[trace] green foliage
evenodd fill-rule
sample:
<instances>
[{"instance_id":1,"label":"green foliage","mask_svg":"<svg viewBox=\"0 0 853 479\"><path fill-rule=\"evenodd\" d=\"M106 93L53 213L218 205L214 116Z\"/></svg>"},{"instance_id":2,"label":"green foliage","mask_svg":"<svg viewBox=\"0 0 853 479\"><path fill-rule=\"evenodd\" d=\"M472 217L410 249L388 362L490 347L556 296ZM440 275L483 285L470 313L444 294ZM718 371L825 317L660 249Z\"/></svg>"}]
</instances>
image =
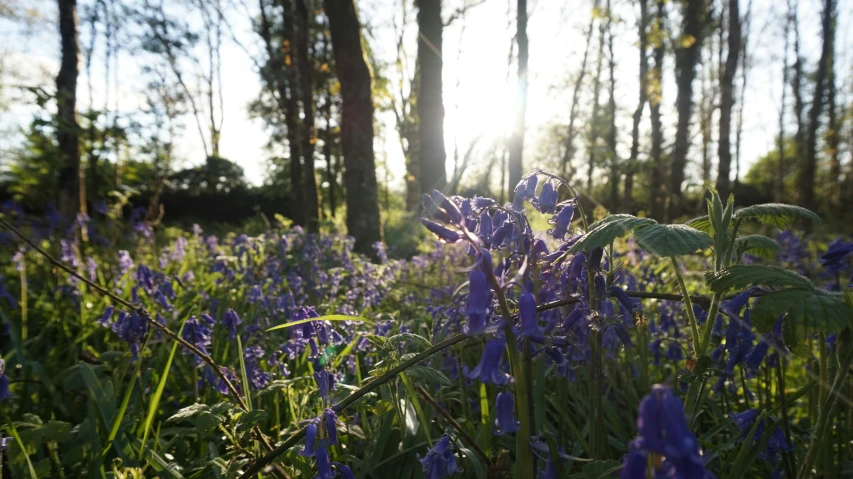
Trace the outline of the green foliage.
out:
<instances>
[{"instance_id":1,"label":"green foliage","mask_svg":"<svg viewBox=\"0 0 853 479\"><path fill-rule=\"evenodd\" d=\"M734 215L735 219L740 220L753 219L768 225L783 229L789 227L796 219L806 219L818 223L820 222L820 217L808 209L793 205L774 203L769 203L750 206L737 210Z\"/></svg>"},{"instance_id":2,"label":"green foliage","mask_svg":"<svg viewBox=\"0 0 853 479\"><path fill-rule=\"evenodd\" d=\"M707 274L707 281L712 291L717 292L725 292L731 290L740 290L753 285L762 285L776 287L787 286L808 289L812 289L813 285L808 279L793 272L776 266L754 265L733 265L721 271Z\"/></svg>"},{"instance_id":3,"label":"green foliage","mask_svg":"<svg viewBox=\"0 0 853 479\"><path fill-rule=\"evenodd\" d=\"M781 247L776 241L768 237L761 235L756 234L752 235L742 236L737 238L737 247L738 257L743 253L749 252L749 253L768 260L773 259Z\"/></svg>"},{"instance_id":4,"label":"green foliage","mask_svg":"<svg viewBox=\"0 0 853 479\"><path fill-rule=\"evenodd\" d=\"M588 232L570 248L569 253L575 253L586 251L590 251L596 248L608 246L617 238L625 236L631 233L637 227L650 225L657 223L653 220L648 218L638 218L634 216L625 214L609 215L601 220L590 225Z\"/></svg>"},{"instance_id":5,"label":"green foliage","mask_svg":"<svg viewBox=\"0 0 853 479\"><path fill-rule=\"evenodd\" d=\"M639 245L658 257L679 256L687 254L710 247L713 241L709 235L701 231L686 225L669 225L656 224L637 228L634 232L634 237Z\"/></svg>"},{"instance_id":6,"label":"green foliage","mask_svg":"<svg viewBox=\"0 0 853 479\"><path fill-rule=\"evenodd\" d=\"M845 294L816 289L796 287L773 292L757 298L752 309L752 317L753 323L759 332L771 331L773 325L781 314L787 313L783 326L787 344L796 344L810 332L823 332L829 334L838 332L845 328L850 327L853 316L853 309L845 299Z\"/></svg>"}]
</instances>

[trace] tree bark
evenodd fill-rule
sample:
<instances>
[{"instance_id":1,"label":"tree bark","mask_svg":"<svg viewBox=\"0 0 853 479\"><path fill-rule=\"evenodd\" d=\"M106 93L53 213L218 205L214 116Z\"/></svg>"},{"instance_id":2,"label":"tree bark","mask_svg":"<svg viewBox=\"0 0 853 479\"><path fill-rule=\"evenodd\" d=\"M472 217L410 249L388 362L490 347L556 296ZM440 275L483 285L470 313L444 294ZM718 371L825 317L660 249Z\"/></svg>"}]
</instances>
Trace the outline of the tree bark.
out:
<instances>
[{"instance_id":1,"label":"tree bark","mask_svg":"<svg viewBox=\"0 0 853 479\"><path fill-rule=\"evenodd\" d=\"M599 24L599 35L598 56L596 62L596 68L593 86L592 114L589 124L587 144L588 165L587 190L590 195L594 185L593 174L597 161L597 145L599 133L600 97L601 76L604 52L606 26L603 20Z\"/></svg>"},{"instance_id":2,"label":"tree bark","mask_svg":"<svg viewBox=\"0 0 853 479\"><path fill-rule=\"evenodd\" d=\"M809 112L809 117L805 163L801 164L801 169L797 179L801 189L801 205L812 210L816 207L815 194L815 177L817 165L817 138L826 85L827 72L833 49L834 40L833 21L835 9L835 0L825 0L822 18L822 27L823 37L821 54L815 78L815 86L814 97Z\"/></svg>"},{"instance_id":3,"label":"tree bark","mask_svg":"<svg viewBox=\"0 0 853 479\"><path fill-rule=\"evenodd\" d=\"M316 233L319 229L319 210L318 195L314 163L314 146L316 139L315 111L314 106L314 80L313 69L309 49L309 39L311 15L306 4L306 0L296 0L296 65L299 79L298 83L302 106L301 154L302 158L302 182L305 201L305 217L308 231Z\"/></svg>"},{"instance_id":4,"label":"tree bark","mask_svg":"<svg viewBox=\"0 0 853 479\"><path fill-rule=\"evenodd\" d=\"M417 62L419 81L417 96L417 103L419 142L418 160L420 164L421 192L428 193L434 189L443 190L447 184L446 167L446 155L443 126L444 118L442 68L442 42L443 24L441 16L441 0L417 0L418 41Z\"/></svg>"},{"instance_id":5,"label":"tree bark","mask_svg":"<svg viewBox=\"0 0 853 479\"><path fill-rule=\"evenodd\" d=\"M283 99L286 105L286 113L285 118L289 155L289 173L291 189L293 198L292 219L296 225L306 225L307 219L307 208L304 184L304 175L302 167L301 140L299 133L299 125L298 74L296 68L294 50L296 0L283 0L283 43L282 47L283 63L280 67L284 69L285 85L285 95Z\"/></svg>"},{"instance_id":6,"label":"tree bark","mask_svg":"<svg viewBox=\"0 0 853 479\"><path fill-rule=\"evenodd\" d=\"M617 151L616 120L615 79L614 36L613 37L612 24L613 20L610 5L610 0L607 1L608 23L607 31L608 38L609 74L609 96L608 103L609 125L607 141L610 158L610 193L609 197L610 211L615 212L619 210L619 188L620 172Z\"/></svg>"},{"instance_id":7,"label":"tree bark","mask_svg":"<svg viewBox=\"0 0 853 479\"><path fill-rule=\"evenodd\" d=\"M574 141L576 134L575 124L580 97L580 93L587 70L588 56L594 29L595 15L590 14L590 21L586 35L585 48L580 67L580 71L574 85L570 111L568 128L565 148L562 160L562 165L561 172L567 179L571 180L574 172L570 172L571 168L571 161L575 154ZM595 0L594 9L598 9L598 0ZM644 2L648 0L640 0Z\"/></svg>"},{"instance_id":8,"label":"tree bark","mask_svg":"<svg viewBox=\"0 0 853 479\"><path fill-rule=\"evenodd\" d=\"M517 106L515 122L512 136L510 140L509 149L508 172L509 178L509 189L515 188L523 175L523 147L526 124L526 112L528 81L528 69L529 47L527 32L528 15L527 10L527 0L517 0L517 31L516 36L518 47L517 92Z\"/></svg>"},{"instance_id":9,"label":"tree bark","mask_svg":"<svg viewBox=\"0 0 853 479\"><path fill-rule=\"evenodd\" d=\"M833 206L839 206L841 183L841 163L839 157L839 146L840 142L839 133L840 126L838 121L836 75L836 55L833 42L833 48L830 49L827 70L827 86L828 130L826 134L826 144L829 156L830 191L829 198L829 204ZM832 18L833 37L836 26L836 18Z\"/></svg>"},{"instance_id":10,"label":"tree bark","mask_svg":"<svg viewBox=\"0 0 853 479\"><path fill-rule=\"evenodd\" d=\"M669 207L679 213L683 203L682 187L685 179L685 171L690 143L690 125L693 107L693 84L696 74L696 66L699 60L703 38L702 33L705 21L706 11L706 0L687 0L682 2L682 18L681 47L676 50L676 72L677 94L676 101L678 116L674 148L669 183L669 192L670 196Z\"/></svg>"},{"instance_id":11,"label":"tree bark","mask_svg":"<svg viewBox=\"0 0 853 479\"><path fill-rule=\"evenodd\" d=\"M337 74L341 87L342 105L341 140L344 159L347 215L346 222L349 234L355 239L355 251L374 257L373 243L381 241L380 220L373 143L373 116L374 108L371 95L371 76L362 47L361 28L353 0L325 0L324 4L328 19Z\"/></svg>"},{"instance_id":12,"label":"tree bark","mask_svg":"<svg viewBox=\"0 0 853 479\"><path fill-rule=\"evenodd\" d=\"M60 69L56 79L57 119L58 123L57 138L61 166L58 179L58 203L60 212L67 217L73 218L86 205L85 177L82 170L79 140L79 128L76 109L76 94L79 69L78 17L76 0L58 0L59 14L59 29L61 44L61 58Z\"/></svg>"},{"instance_id":13,"label":"tree bark","mask_svg":"<svg viewBox=\"0 0 853 479\"><path fill-rule=\"evenodd\" d=\"M744 30L742 35L741 58L741 78L740 99L735 137L735 166L734 189L736 192L740 183L741 153L741 146L743 123L743 116L745 105L745 94L747 87L747 81L749 65L748 48L748 41L750 30L751 20L752 0L748 0L747 7L744 19Z\"/></svg>"},{"instance_id":14,"label":"tree bark","mask_svg":"<svg viewBox=\"0 0 853 479\"><path fill-rule=\"evenodd\" d=\"M651 159L650 190L652 192L650 214L652 218L660 219L664 218L666 198L666 184L664 180L664 164L662 154L663 135L662 131L660 107L663 97L662 76L665 48L663 37L665 18L665 6L666 0L657 0L657 9L655 21L655 43L653 51L654 66L650 73L650 79L651 87L648 93L648 98L650 109L651 132L652 140L650 155Z\"/></svg>"},{"instance_id":15,"label":"tree bark","mask_svg":"<svg viewBox=\"0 0 853 479\"><path fill-rule=\"evenodd\" d=\"M787 15L784 32L783 76L779 118L779 131L777 140L778 158L778 162L774 178L774 202L782 202L784 187L784 181L785 177L784 172L787 169L785 153L785 116L787 103L786 101L789 76L789 70L788 57L791 17Z\"/></svg>"},{"instance_id":16,"label":"tree bark","mask_svg":"<svg viewBox=\"0 0 853 479\"><path fill-rule=\"evenodd\" d=\"M648 74L648 57L647 53L648 43L648 0L639 0L640 16L638 24L639 38L639 99L638 104L632 116L632 130L630 156L627 163L624 167L625 174L623 200L623 207L626 212L631 212L633 208L633 196L634 176L637 166L639 151L639 128L645 106L648 100L647 90L648 86L647 78Z\"/></svg>"},{"instance_id":17,"label":"tree bark","mask_svg":"<svg viewBox=\"0 0 853 479\"><path fill-rule=\"evenodd\" d=\"M740 53L741 31L740 27L739 0L728 0L728 23L727 52L726 60L721 79L720 119L719 128L719 157L718 174L716 186L721 198L727 198L731 192L730 179L730 172L732 155L730 138L733 103L735 102L733 85Z\"/></svg>"}]
</instances>

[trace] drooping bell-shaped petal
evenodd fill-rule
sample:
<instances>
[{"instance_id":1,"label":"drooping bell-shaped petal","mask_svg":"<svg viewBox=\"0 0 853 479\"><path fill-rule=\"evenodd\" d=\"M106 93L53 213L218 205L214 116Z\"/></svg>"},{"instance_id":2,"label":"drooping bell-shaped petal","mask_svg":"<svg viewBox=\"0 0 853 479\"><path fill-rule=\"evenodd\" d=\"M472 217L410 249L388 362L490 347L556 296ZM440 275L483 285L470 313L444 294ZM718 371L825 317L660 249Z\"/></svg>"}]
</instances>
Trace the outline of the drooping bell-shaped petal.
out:
<instances>
[{"instance_id":1,"label":"drooping bell-shaped petal","mask_svg":"<svg viewBox=\"0 0 853 479\"><path fill-rule=\"evenodd\" d=\"M489 299L490 289L487 282L486 275L481 269L472 269L469 274L469 291L466 312L469 320L468 325L468 330L469 334L474 334L482 332L485 328L486 322L486 315Z\"/></svg>"},{"instance_id":2,"label":"drooping bell-shaped petal","mask_svg":"<svg viewBox=\"0 0 853 479\"><path fill-rule=\"evenodd\" d=\"M421 218L422 224L430 231L439 237L440 240L446 243L455 243L461 240L461 236L457 233L434 221L425 218Z\"/></svg>"},{"instance_id":3,"label":"drooping bell-shaped petal","mask_svg":"<svg viewBox=\"0 0 853 479\"><path fill-rule=\"evenodd\" d=\"M839 265L845 258L853 253L853 242L844 242L837 240L830 244L828 249L820 258L821 265L826 268Z\"/></svg>"},{"instance_id":4,"label":"drooping bell-shaped petal","mask_svg":"<svg viewBox=\"0 0 853 479\"><path fill-rule=\"evenodd\" d=\"M568 233L568 228L569 228L574 216L574 206L570 204L567 204L552 218L549 221L553 226L550 232L553 238L561 240L564 239Z\"/></svg>"},{"instance_id":5,"label":"drooping bell-shaped petal","mask_svg":"<svg viewBox=\"0 0 853 479\"><path fill-rule=\"evenodd\" d=\"M480 238L487 246L490 245L491 238L494 230L493 226L492 217L488 213L484 213L480 216L479 227L478 225L477 233Z\"/></svg>"},{"instance_id":6,"label":"drooping bell-shaped petal","mask_svg":"<svg viewBox=\"0 0 853 479\"><path fill-rule=\"evenodd\" d=\"M337 436L337 416L335 412L331 409L327 408L324 412L323 419L324 426L327 434L329 444L337 444L338 441Z\"/></svg>"},{"instance_id":7,"label":"drooping bell-shaped petal","mask_svg":"<svg viewBox=\"0 0 853 479\"><path fill-rule=\"evenodd\" d=\"M426 454L423 458L417 456L423 467L423 471L426 479L442 479L462 470L458 468L455 460L455 456L450 446L450 441L449 436L444 435Z\"/></svg>"},{"instance_id":8,"label":"drooping bell-shaped petal","mask_svg":"<svg viewBox=\"0 0 853 479\"><path fill-rule=\"evenodd\" d=\"M550 181L548 181L543 184L539 197L539 209L541 213L553 213L555 209L559 194Z\"/></svg>"},{"instance_id":9,"label":"drooping bell-shaped petal","mask_svg":"<svg viewBox=\"0 0 853 479\"><path fill-rule=\"evenodd\" d=\"M437 190L433 190L432 197L436 204L447 216L451 224L460 225L463 223L463 215L459 208L451 199L447 198L444 194Z\"/></svg>"},{"instance_id":10,"label":"drooping bell-shaped petal","mask_svg":"<svg viewBox=\"0 0 853 479\"><path fill-rule=\"evenodd\" d=\"M319 446L315 452L315 457L317 465L317 474L316 479L334 479L336 475L331 468L331 463L328 452L324 446Z\"/></svg>"},{"instance_id":11,"label":"drooping bell-shaped petal","mask_svg":"<svg viewBox=\"0 0 853 479\"><path fill-rule=\"evenodd\" d=\"M511 392L506 391L498 394L496 400L496 406L495 435L501 435L518 431L519 427L519 422L515 417L514 402L514 398Z\"/></svg>"},{"instance_id":12,"label":"drooping bell-shaped petal","mask_svg":"<svg viewBox=\"0 0 853 479\"><path fill-rule=\"evenodd\" d=\"M332 388L332 379L330 373L325 369L320 369L314 373L314 378L316 383L318 387L318 392L321 398L325 400L328 396L329 392Z\"/></svg>"},{"instance_id":13,"label":"drooping bell-shaped petal","mask_svg":"<svg viewBox=\"0 0 853 479\"><path fill-rule=\"evenodd\" d=\"M297 455L309 457L315 455L315 440L317 435L318 429L316 425L312 421L306 428L305 445L303 449Z\"/></svg>"},{"instance_id":14,"label":"drooping bell-shaped petal","mask_svg":"<svg viewBox=\"0 0 853 479\"><path fill-rule=\"evenodd\" d=\"M504 385L509 382L510 376L501 369L503 354L506 344L504 338L494 338L487 343L483 351L480 362L473 370L465 371L466 376L484 383L492 383L498 385Z\"/></svg>"},{"instance_id":15,"label":"drooping bell-shaped petal","mask_svg":"<svg viewBox=\"0 0 853 479\"><path fill-rule=\"evenodd\" d=\"M337 472L340 476L340 479L356 479L352 471L348 466L338 462L333 462L332 464Z\"/></svg>"},{"instance_id":16,"label":"drooping bell-shaped petal","mask_svg":"<svg viewBox=\"0 0 853 479\"><path fill-rule=\"evenodd\" d=\"M620 479L646 479L647 460L646 455L636 451L632 451L625 455L623 461L623 467L620 475Z\"/></svg>"},{"instance_id":17,"label":"drooping bell-shaped petal","mask_svg":"<svg viewBox=\"0 0 853 479\"><path fill-rule=\"evenodd\" d=\"M513 208L516 210L521 210L523 206L523 202L534 197L538 179L534 174L521 180L516 187L514 191Z\"/></svg>"},{"instance_id":18,"label":"drooping bell-shaped petal","mask_svg":"<svg viewBox=\"0 0 853 479\"><path fill-rule=\"evenodd\" d=\"M532 293L526 292L520 295L518 300L519 316L519 325L516 329L516 334L521 338L528 338L532 341L541 343L545 341L544 331L537 321L536 301Z\"/></svg>"},{"instance_id":19,"label":"drooping bell-shaped petal","mask_svg":"<svg viewBox=\"0 0 853 479\"><path fill-rule=\"evenodd\" d=\"M236 312L232 308L227 308L223 316L222 323L224 327L228 330L230 339L235 339L237 326L241 324L242 322L240 318Z\"/></svg>"}]
</instances>

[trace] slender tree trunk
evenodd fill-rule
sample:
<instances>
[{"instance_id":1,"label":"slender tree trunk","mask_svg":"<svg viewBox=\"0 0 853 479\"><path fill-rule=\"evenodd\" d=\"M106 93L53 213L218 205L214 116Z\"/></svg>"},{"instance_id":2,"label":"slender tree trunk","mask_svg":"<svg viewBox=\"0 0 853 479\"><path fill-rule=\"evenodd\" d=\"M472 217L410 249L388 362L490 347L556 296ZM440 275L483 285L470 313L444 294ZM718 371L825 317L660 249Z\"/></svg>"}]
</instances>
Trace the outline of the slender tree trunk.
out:
<instances>
[{"instance_id":1,"label":"slender tree trunk","mask_svg":"<svg viewBox=\"0 0 853 479\"><path fill-rule=\"evenodd\" d=\"M787 161L785 155L785 116L787 104L787 92L789 77L789 68L788 59L791 17L789 14L786 19L784 33L783 73L782 90L779 118L779 131L777 140L778 158L778 163L774 177L774 202L783 202L784 183L785 175L784 173L787 169Z\"/></svg>"},{"instance_id":2,"label":"slender tree trunk","mask_svg":"<svg viewBox=\"0 0 853 479\"><path fill-rule=\"evenodd\" d=\"M650 109L651 132L652 140L650 155L651 159L650 190L652 192L650 213L652 218L662 219L664 215L666 196L666 184L664 180L664 164L662 154L663 135L662 131L660 106L663 99L662 74L665 50L663 36L665 17L665 6L666 0L657 0L657 9L654 28L655 38L653 53L654 65L650 73L650 80L651 86L648 91L648 98Z\"/></svg>"},{"instance_id":3,"label":"slender tree trunk","mask_svg":"<svg viewBox=\"0 0 853 479\"><path fill-rule=\"evenodd\" d=\"M302 127L301 134L302 176L303 190L305 197L305 215L308 231L315 232L319 230L319 207L317 186L314 163L314 146L316 139L316 132L314 102L314 80L313 69L309 49L309 39L311 16L305 0L296 0L296 62L299 79L299 89L302 105Z\"/></svg>"},{"instance_id":4,"label":"slender tree trunk","mask_svg":"<svg viewBox=\"0 0 853 479\"><path fill-rule=\"evenodd\" d=\"M337 75L341 86L342 106L341 137L345 168L344 181L346 189L347 223L348 233L355 238L355 251L375 258L375 252L372 247L375 242L381 241L381 235L376 174L373 145L373 117L374 109L371 95L372 79L362 46L361 29L354 0L324 0L325 10L328 17Z\"/></svg>"},{"instance_id":5,"label":"slender tree trunk","mask_svg":"<svg viewBox=\"0 0 853 479\"><path fill-rule=\"evenodd\" d=\"M752 0L748 0L747 9L744 20L744 29L742 41L741 64L741 79L740 98L737 121L735 139L735 168L734 189L737 190L739 186L741 161L741 144L743 124L743 114L745 106L745 94L747 86L747 80L749 64L748 61L748 40L750 31L751 19Z\"/></svg>"},{"instance_id":6,"label":"slender tree trunk","mask_svg":"<svg viewBox=\"0 0 853 479\"><path fill-rule=\"evenodd\" d=\"M571 162L575 154L574 141L576 134L576 129L575 125L580 98L580 94L587 71L588 56L591 44L596 16L591 14L586 36L585 47L580 67L580 71L574 85L570 111L568 128L565 149L563 154L561 171L564 176L570 180L573 175ZM598 0L595 0L594 9L598 9ZM648 0L640 0L644 2Z\"/></svg>"},{"instance_id":7,"label":"slender tree trunk","mask_svg":"<svg viewBox=\"0 0 853 479\"><path fill-rule=\"evenodd\" d=\"M443 190L447 185L446 168L446 155L443 125L444 117L442 70L442 42L443 24L441 16L441 0L417 0L418 12L417 16L419 35L417 55L419 82L417 106L419 135L419 147L418 158L420 162L421 191L426 194L434 189Z\"/></svg>"},{"instance_id":8,"label":"slender tree trunk","mask_svg":"<svg viewBox=\"0 0 853 479\"><path fill-rule=\"evenodd\" d=\"M639 0L640 12L640 18L638 23L639 39L639 101L632 117L632 139L629 159L624 168L625 172L623 203L623 207L626 212L631 212L633 208L633 197L634 175L636 171L639 153L639 128L645 106L648 100L648 57L647 53L648 43L648 0Z\"/></svg>"},{"instance_id":9,"label":"slender tree trunk","mask_svg":"<svg viewBox=\"0 0 853 479\"><path fill-rule=\"evenodd\" d=\"M801 188L801 205L812 210L816 207L815 192L815 178L817 166L817 138L820 116L823 105L827 73L834 41L833 20L835 13L835 0L825 0L822 21L823 42L821 54L815 78L815 86L814 97L809 112L809 122L808 126L806 160L802 165L798 178L798 182Z\"/></svg>"},{"instance_id":10,"label":"slender tree trunk","mask_svg":"<svg viewBox=\"0 0 853 479\"><path fill-rule=\"evenodd\" d=\"M711 149L713 129L713 114L715 107L717 92L714 80L717 76L715 65L713 36L709 36L707 52L707 59L703 61L703 92L700 109L699 117L702 147L702 180L704 186L711 183ZM702 198L697 204L697 209L700 211L705 208L704 194ZM716 25L718 21L715 14L711 20L711 25Z\"/></svg>"},{"instance_id":11,"label":"slender tree trunk","mask_svg":"<svg viewBox=\"0 0 853 479\"><path fill-rule=\"evenodd\" d=\"M795 155L794 166L796 171L800 170L806 156L806 123L804 118L805 110L805 102L802 88L804 76L803 67L803 60L800 54L800 44L798 10L798 1L789 2L788 7L790 14L790 20L794 30L794 69L792 81L792 92L794 99L794 112L796 121L795 144Z\"/></svg>"},{"instance_id":12,"label":"slender tree trunk","mask_svg":"<svg viewBox=\"0 0 853 479\"><path fill-rule=\"evenodd\" d=\"M86 198L85 179L82 168L79 141L79 128L76 109L76 95L79 67L78 18L76 0L58 0L59 14L59 29L61 44L61 58L60 69L56 79L57 119L58 123L57 138L61 165L58 180L58 204L62 215L73 218L79 211L85 211Z\"/></svg>"},{"instance_id":13,"label":"slender tree trunk","mask_svg":"<svg viewBox=\"0 0 853 479\"><path fill-rule=\"evenodd\" d=\"M302 166L301 143L301 138L299 134L299 106L298 102L299 80L294 49L296 0L284 0L283 25L283 40L282 51L284 56L283 63L280 67L284 69L287 87L285 92L286 114L285 120L289 153L289 173L293 202L292 214L294 223L298 225L306 225L307 219L307 205L304 184L304 175Z\"/></svg>"},{"instance_id":14,"label":"slender tree trunk","mask_svg":"<svg viewBox=\"0 0 853 479\"><path fill-rule=\"evenodd\" d=\"M527 0L517 0L517 31L516 35L518 47L517 94L517 106L515 124L509 147L508 173L509 177L509 189L513 189L521 179L523 172L523 145L526 126L526 113L528 82L528 68L529 46L527 32L528 17L527 12Z\"/></svg>"},{"instance_id":15,"label":"slender tree trunk","mask_svg":"<svg viewBox=\"0 0 853 479\"><path fill-rule=\"evenodd\" d=\"M337 174L333 159L332 146L332 107L333 103L330 83L327 78L323 83L323 90L324 96L320 114L324 120L324 127L322 131L322 139L323 143L322 152L326 167L326 181L328 184L329 216L335 218L336 214L337 204L336 192L337 188ZM322 35L323 55L323 62L327 65L331 65L330 47L325 31Z\"/></svg>"},{"instance_id":16,"label":"slender tree trunk","mask_svg":"<svg viewBox=\"0 0 853 479\"><path fill-rule=\"evenodd\" d=\"M838 121L836 75L836 55L833 42L833 48L830 49L827 71L828 130L826 134L826 141L829 157L830 192L828 203L833 206L838 206L839 204L841 185L841 165L839 155L839 146L840 142L839 133L840 126ZM832 18L833 37L836 26L836 17Z\"/></svg>"},{"instance_id":17,"label":"slender tree trunk","mask_svg":"<svg viewBox=\"0 0 853 479\"><path fill-rule=\"evenodd\" d=\"M603 64L606 24L602 19L599 24L599 33L598 56L596 62L596 68L593 87L592 112L588 130L587 146L588 164L587 191L591 195L594 184L593 176L597 161L599 132L600 100L601 77Z\"/></svg>"},{"instance_id":18,"label":"slender tree trunk","mask_svg":"<svg viewBox=\"0 0 853 479\"><path fill-rule=\"evenodd\" d=\"M620 172L617 151L616 123L615 76L614 39L612 28L613 19L610 4L610 0L607 0L608 28L607 26L608 40L609 74L609 96L608 103L609 125L607 141L610 158L610 193L609 197L610 211L615 212L619 210L619 188Z\"/></svg>"},{"instance_id":19,"label":"slender tree trunk","mask_svg":"<svg viewBox=\"0 0 853 479\"><path fill-rule=\"evenodd\" d=\"M730 134L731 130L732 108L735 101L733 87L740 51L741 31L740 27L739 0L728 0L728 29L726 62L722 73L721 82L720 116L719 131L719 156L718 175L716 187L722 198L727 198L731 191L730 180L731 154Z\"/></svg>"},{"instance_id":20,"label":"slender tree trunk","mask_svg":"<svg viewBox=\"0 0 853 479\"><path fill-rule=\"evenodd\" d=\"M676 74L677 92L676 103L678 116L674 148L671 165L671 172L669 180L669 189L670 199L668 209L673 209L678 215L683 205L682 187L685 179L685 172L690 144L690 125L693 107L693 84L696 74L696 66L700 57L703 38L702 32L706 14L706 0L688 0L683 2L682 18L681 47L676 50Z\"/></svg>"}]
</instances>

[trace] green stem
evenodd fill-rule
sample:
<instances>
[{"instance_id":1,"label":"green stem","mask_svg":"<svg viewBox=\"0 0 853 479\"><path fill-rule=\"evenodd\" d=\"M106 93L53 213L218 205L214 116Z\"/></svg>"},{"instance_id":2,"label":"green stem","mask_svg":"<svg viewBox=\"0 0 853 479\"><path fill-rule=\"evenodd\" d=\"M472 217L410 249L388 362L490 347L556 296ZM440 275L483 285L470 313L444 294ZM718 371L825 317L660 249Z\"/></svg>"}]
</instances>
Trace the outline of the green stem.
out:
<instances>
[{"instance_id":1,"label":"green stem","mask_svg":"<svg viewBox=\"0 0 853 479\"><path fill-rule=\"evenodd\" d=\"M678 284L681 291L688 319L691 329L694 348L694 353L700 342L700 340L698 324L693 309L691 299L682 274L680 266L675 256L670 257Z\"/></svg>"},{"instance_id":2,"label":"green stem","mask_svg":"<svg viewBox=\"0 0 853 479\"><path fill-rule=\"evenodd\" d=\"M783 370L784 358L779 355L776 369L777 373L779 402L780 400L783 430L787 443L792 445L790 427L785 392L785 374ZM787 477L794 478L796 469L795 456L788 450L784 450L784 456L787 473Z\"/></svg>"},{"instance_id":3,"label":"green stem","mask_svg":"<svg viewBox=\"0 0 853 479\"><path fill-rule=\"evenodd\" d=\"M713 327L720 303L722 297L722 293L715 293L712 299L707 320L701 332L700 344L696 351L697 355L697 367L698 369L701 360L706 354L712 337ZM708 390L700 387L702 381L694 380L689 386L685 403L685 410L694 417L698 410L698 406L701 402L700 396L706 395ZM697 369L697 374L701 374L704 372Z\"/></svg>"}]
</instances>

